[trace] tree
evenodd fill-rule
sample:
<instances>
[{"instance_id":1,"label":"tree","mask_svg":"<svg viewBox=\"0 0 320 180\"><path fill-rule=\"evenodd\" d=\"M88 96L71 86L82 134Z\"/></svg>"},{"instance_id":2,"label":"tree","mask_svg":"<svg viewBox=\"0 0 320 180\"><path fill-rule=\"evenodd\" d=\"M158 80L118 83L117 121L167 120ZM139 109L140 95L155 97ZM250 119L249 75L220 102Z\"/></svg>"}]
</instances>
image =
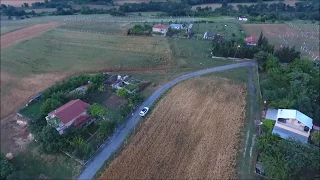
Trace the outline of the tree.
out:
<instances>
[{"instance_id":1,"label":"tree","mask_svg":"<svg viewBox=\"0 0 320 180\"><path fill-rule=\"evenodd\" d=\"M266 148L265 147L261 153L261 157L260 159L267 176L268 177L276 179L298 179L302 178L307 179L315 179L318 175L319 170L320 166L320 153L318 149L308 144L302 144L301 142L291 139L284 139L274 143Z\"/></svg>"},{"instance_id":2,"label":"tree","mask_svg":"<svg viewBox=\"0 0 320 180\"><path fill-rule=\"evenodd\" d=\"M44 115L45 115L57 108L62 105L59 101L55 99L50 98L46 100L45 101L41 106L40 108L40 112Z\"/></svg>"},{"instance_id":3,"label":"tree","mask_svg":"<svg viewBox=\"0 0 320 180\"><path fill-rule=\"evenodd\" d=\"M107 114L108 112L108 110L106 108L99 104L95 103L89 107L88 110L87 110L91 117L101 117Z\"/></svg>"},{"instance_id":4,"label":"tree","mask_svg":"<svg viewBox=\"0 0 320 180\"><path fill-rule=\"evenodd\" d=\"M0 164L1 168L0 173L1 177L0 175L1 180L3 180L7 179L8 176L14 172L14 168L12 164L9 163L4 154L1 154L0 157Z\"/></svg>"},{"instance_id":5,"label":"tree","mask_svg":"<svg viewBox=\"0 0 320 180\"><path fill-rule=\"evenodd\" d=\"M118 89L116 92L117 95L123 98L128 98L129 95L126 89L124 88L120 88L122 89Z\"/></svg>"},{"instance_id":6,"label":"tree","mask_svg":"<svg viewBox=\"0 0 320 180\"><path fill-rule=\"evenodd\" d=\"M35 139L38 141L39 145L39 149L43 152L50 153L54 153L59 152L63 145L63 142L61 137L56 129L49 125L46 125L42 130L42 131L35 135Z\"/></svg>"},{"instance_id":7,"label":"tree","mask_svg":"<svg viewBox=\"0 0 320 180\"><path fill-rule=\"evenodd\" d=\"M254 59L257 60L259 67L260 70L263 71L266 69L266 65L267 61L268 53L263 51L260 51L254 55Z\"/></svg>"},{"instance_id":8,"label":"tree","mask_svg":"<svg viewBox=\"0 0 320 180\"><path fill-rule=\"evenodd\" d=\"M106 136L111 135L114 131L117 125L116 121L101 121L99 127L97 137L101 140L103 140Z\"/></svg>"},{"instance_id":9,"label":"tree","mask_svg":"<svg viewBox=\"0 0 320 180\"><path fill-rule=\"evenodd\" d=\"M295 52L295 48L294 46L290 48L289 46L285 46L275 52L275 56L279 58L280 62L289 63L293 62L295 59L299 59L300 57L300 52L296 51Z\"/></svg>"},{"instance_id":10,"label":"tree","mask_svg":"<svg viewBox=\"0 0 320 180\"><path fill-rule=\"evenodd\" d=\"M268 131L266 132L260 136L259 136L257 141L258 147L259 150L263 152L275 143L276 143L281 140L280 139L279 135L275 134L272 134L272 132Z\"/></svg>"}]
</instances>

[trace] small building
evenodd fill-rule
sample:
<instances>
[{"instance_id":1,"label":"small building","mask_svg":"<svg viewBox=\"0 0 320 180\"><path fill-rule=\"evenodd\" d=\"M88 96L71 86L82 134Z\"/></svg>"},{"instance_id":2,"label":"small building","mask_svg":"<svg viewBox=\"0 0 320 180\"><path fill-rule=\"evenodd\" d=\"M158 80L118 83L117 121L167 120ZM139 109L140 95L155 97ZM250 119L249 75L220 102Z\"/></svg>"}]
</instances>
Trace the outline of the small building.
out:
<instances>
[{"instance_id":1,"label":"small building","mask_svg":"<svg viewBox=\"0 0 320 180\"><path fill-rule=\"evenodd\" d=\"M173 29L180 30L184 29L184 28L183 24L170 24L170 28Z\"/></svg>"},{"instance_id":2,"label":"small building","mask_svg":"<svg viewBox=\"0 0 320 180\"><path fill-rule=\"evenodd\" d=\"M153 32L158 32L163 34L167 33L169 26L168 25L156 24L158 25L154 25L152 29Z\"/></svg>"},{"instance_id":3,"label":"small building","mask_svg":"<svg viewBox=\"0 0 320 180\"><path fill-rule=\"evenodd\" d=\"M76 127L90 121L90 117L87 113L87 110L90 105L89 104L84 102L79 99L75 99L77 100L72 100L56 109L48 114L45 118L47 121L47 123L54 127L59 133L59 134L63 134L66 130L68 128L71 126Z\"/></svg>"},{"instance_id":4,"label":"small building","mask_svg":"<svg viewBox=\"0 0 320 180\"><path fill-rule=\"evenodd\" d=\"M276 121L272 133L275 134L279 134L281 138L285 139L290 138L292 138L298 140L303 143L307 143L310 135L310 132L313 126L313 120L309 117L297 110L289 109L268 109L265 118L268 119Z\"/></svg>"},{"instance_id":5,"label":"small building","mask_svg":"<svg viewBox=\"0 0 320 180\"><path fill-rule=\"evenodd\" d=\"M205 32L203 36L203 39L210 40L214 39L215 34L214 33L206 32Z\"/></svg>"},{"instance_id":6,"label":"small building","mask_svg":"<svg viewBox=\"0 0 320 180\"><path fill-rule=\"evenodd\" d=\"M70 94L78 92L76 93L85 94L86 94L88 87L92 84L89 80L88 83L85 84L71 91Z\"/></svg>"},{"instance_id":7,"label":"small building","mask_svg":"<svg viewBox=\"0 0 320 180\"><path fill-rule=\"evenodd\" d=\"M245 40L246 45L251 46L256 46L257 45L257 41L254 37L250 36L251 37L246 37Z\"/></svg>"},{"instance_id":8,"label":"small building","mask_svg":"<svg viewBox=\"0 0 320 180\"><path fill-rule=\"evenodd\" d=\"M248 21L248 18L246 16L240 16L239 15L238 20L242 21L246 21L244 22Z\"/></svg>"}]
</instances>

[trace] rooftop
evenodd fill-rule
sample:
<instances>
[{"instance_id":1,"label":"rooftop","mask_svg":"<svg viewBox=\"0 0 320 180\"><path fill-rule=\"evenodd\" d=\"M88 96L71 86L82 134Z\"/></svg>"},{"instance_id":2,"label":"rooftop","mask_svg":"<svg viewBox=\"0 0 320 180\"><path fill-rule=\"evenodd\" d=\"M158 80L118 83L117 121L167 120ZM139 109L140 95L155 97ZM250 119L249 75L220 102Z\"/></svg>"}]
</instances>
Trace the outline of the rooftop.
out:
<instances>
[{"instance_id":1,"label":"rooftop","mask_svg":"<svg viewBox=\"0 0 320 180\"><path fill-rule=\"evenodd\" d=\"M170 26L167 25L159 24L155 25L154 24L153 28L166 29Z\"/></svg>"},{"instance_id":2,"label":"rooftop","mask_svg":"<svg viewBox=\"0 0 320 180\"><path fill-rule=\"evenodd\" d=\"M64 124L66 124L83 113L84 111L85 113L87 109L90 105L84 102L79 99L75 99L77 100L72 100L65 104L61 106L55 110L49 113L49 115L54 115L60 119Z\"/></svg>"}]
</instances>

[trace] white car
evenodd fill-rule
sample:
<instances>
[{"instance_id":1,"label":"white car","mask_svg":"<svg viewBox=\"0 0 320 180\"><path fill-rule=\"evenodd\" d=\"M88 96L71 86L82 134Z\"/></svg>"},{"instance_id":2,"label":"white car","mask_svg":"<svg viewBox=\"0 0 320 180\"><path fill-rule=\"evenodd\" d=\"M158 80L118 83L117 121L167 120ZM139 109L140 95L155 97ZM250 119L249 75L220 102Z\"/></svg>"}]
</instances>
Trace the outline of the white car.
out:
<instances>
[{"instance_id":1,"label":"white car","mask_svg":"<svg viewBox=\"0 0 320 180\"><path fill-rule=\"evenodd\" d=\"M146 115L149 110L149 108L148 107L144 107L140 112L139 115L143 117Z\"/></svg>"}]
</instances>

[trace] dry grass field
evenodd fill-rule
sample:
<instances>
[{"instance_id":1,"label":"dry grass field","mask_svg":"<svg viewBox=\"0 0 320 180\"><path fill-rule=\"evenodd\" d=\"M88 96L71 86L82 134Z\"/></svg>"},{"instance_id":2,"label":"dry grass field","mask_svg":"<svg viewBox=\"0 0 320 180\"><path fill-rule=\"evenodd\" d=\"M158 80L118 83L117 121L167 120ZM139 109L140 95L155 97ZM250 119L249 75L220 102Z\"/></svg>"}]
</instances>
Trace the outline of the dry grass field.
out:
<instances>
[{"instance_id":1,"label":"dry grass field","mask_svg":"<svg viewBox=\"0 0 320 180\"><path fill-rule=\"evenodd\" d=\"M236 178L236 158L239 148L241 128L244 122L246 102L246 86L241 83L236 83L226 79L209 77L199 77L183 82L175 87L158 103L156 107L129 144L101 175L99 179L232 179Z\"/></svg>"}]
</instances>

